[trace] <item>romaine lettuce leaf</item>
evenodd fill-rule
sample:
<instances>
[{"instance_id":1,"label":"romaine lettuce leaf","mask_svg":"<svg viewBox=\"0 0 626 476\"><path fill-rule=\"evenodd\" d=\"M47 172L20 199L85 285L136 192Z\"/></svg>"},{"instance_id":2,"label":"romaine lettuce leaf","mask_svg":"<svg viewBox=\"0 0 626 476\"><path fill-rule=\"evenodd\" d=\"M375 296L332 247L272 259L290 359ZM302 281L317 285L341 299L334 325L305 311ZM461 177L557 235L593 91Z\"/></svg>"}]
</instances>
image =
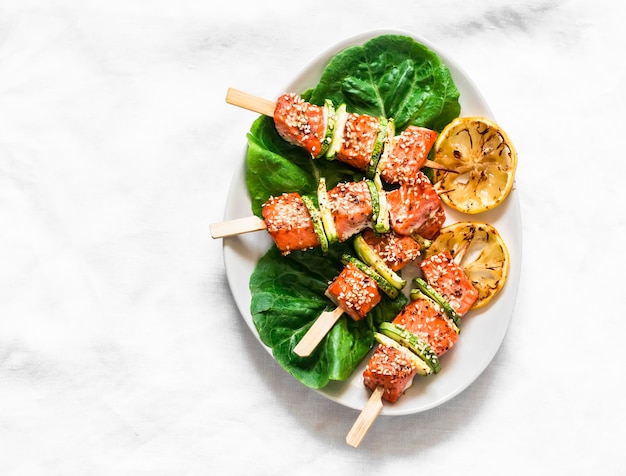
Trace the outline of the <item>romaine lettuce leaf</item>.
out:
<instances>
[{"instance_id":1,"label":"romaine lettuce leaf","mask_svg":"<svg viewBox=\"0 0 626 476\"><path fill-rule=\"evenodd\" d=\"M460 113L459 94L449 70L436 53L409 37L397 35L382 35L367 42L363 45L347 48L333 57L325 69L318 84L311 93L310 102L322 105L325 99L330 99L337 105L345 102L349 111L394 119L398 131L409 125L418 125L439 131Z\"/></svg>"}]
</instances>

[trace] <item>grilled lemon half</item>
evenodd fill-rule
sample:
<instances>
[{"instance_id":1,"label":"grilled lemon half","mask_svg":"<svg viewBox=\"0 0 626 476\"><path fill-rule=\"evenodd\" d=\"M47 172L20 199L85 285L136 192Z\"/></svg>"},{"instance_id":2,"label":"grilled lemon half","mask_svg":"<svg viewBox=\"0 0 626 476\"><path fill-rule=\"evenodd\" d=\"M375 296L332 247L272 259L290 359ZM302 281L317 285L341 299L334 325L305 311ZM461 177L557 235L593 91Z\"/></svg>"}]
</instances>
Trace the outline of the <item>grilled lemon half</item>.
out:
<instances>
[{"instance_id":1,"label":"grilled lemon half","mask_svg":"<svg viewBox=\"0 0 626 476\"><path fill-rule=\"evenodd\" d=\"M483 117L459 117L447 125L438 137L434 145L434 160L457 173L439 170L434 170L434 180L443 202L452 208L467 214L475 214L495 208L506 198L513 186L517 164L517 152L505 131L496 123Z\"/></svg>"}]
</instances>

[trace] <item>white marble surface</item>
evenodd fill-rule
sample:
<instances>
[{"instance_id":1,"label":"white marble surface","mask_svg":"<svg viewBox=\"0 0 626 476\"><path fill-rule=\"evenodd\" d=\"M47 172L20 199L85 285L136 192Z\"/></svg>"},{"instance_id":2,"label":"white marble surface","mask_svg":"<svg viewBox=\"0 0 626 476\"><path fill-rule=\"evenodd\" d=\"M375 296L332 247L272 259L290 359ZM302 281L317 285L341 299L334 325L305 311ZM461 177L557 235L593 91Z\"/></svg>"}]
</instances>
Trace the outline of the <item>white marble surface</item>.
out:
<instances>
[{"instance_id":1,"label":"white marble surface","mask_svg":"<svg viewBox=\"0 0 626 476\"><path fill-rule=\"evenodd\" d=\"M621 273L626 262L622 236L626 233L623 151L621 145L626 82L624 8L616 1L496 1L295 2L107 1L4 1L0 1L0 473L4 475L387 474L403 470L423 474L623 474L626 415L623 337L626 331ZM523 268L516 308L504 344L486 371L465 392L434 410L410 416L380 418L358 450L343 441L357 414L318 395L287 376L258 343L241 318L225 280L221 243L210 238L207 225L222 218L228 186L238 164L222 159L243 146L251 115L224 104L225 91L230 85L271 97L316 55L346 37L379 28L404 29L423 36L456 60L474 80L520 151L517 185L523 218Z\"/></svg>"}]
</instances>

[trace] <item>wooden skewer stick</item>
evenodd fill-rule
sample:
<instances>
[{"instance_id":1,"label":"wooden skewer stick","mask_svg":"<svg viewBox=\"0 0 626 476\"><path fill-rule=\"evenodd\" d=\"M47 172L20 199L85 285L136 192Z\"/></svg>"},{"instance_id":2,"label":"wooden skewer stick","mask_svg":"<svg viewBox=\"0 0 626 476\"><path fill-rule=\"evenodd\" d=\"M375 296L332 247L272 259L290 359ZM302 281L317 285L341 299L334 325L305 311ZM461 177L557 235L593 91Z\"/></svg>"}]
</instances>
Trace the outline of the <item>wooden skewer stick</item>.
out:
<instances>
[{"instance_id":1,"label":"wooden skewer stick","mask_svg":"<svg viewBox=\"0 0 626 476\"><path fill-rule=\"evenodd\" d=\"M230 87L227 91L226 100L227 103L233 105L268 116L273 117L275 108L275 102L262 98L253 95ZM458 173L454 170L452 170L436 162L430 160L426 160L425 165L427 167L453 173Z\"/></svg>"},{"instance_id":2,"label":"wooden skewer stick","mask_svg":"<svg viewBox=\"0 0 626 476\"><path fill-rule=\"evenodd\" d=\"M266 229L267 227L264 221L256 216L252 215L247 217L211 224L210 227L211 236L216 239L262 230Z\"/></svg>"},{"instance_id":3,"label":"wooden skewer stick","mask_svg":"<svg viewBox=\"0 0 626 476\"><path fill-rule=\"evenodd\" d=\"M346 437L346 442L350 445L356 448L359 446L371 426L382 410L383 409L382 398L384 390L383 386L378 386L372 393L364 407Z\"/></svg>"},{"instance_id":4,"label":"wooden skewer stick","mask_svg":"<svg viewBox=\"0 0 626 476\"><path fill-rule=\"evenodd\" d=\"M330 330L343 313L343 311L339 306L332 311L325 311L320 315L311 327L294 348L294 353L301 357L305 357L310 355L324 337Z\"/></svg>"},{"instance_id":5,"label":"wooden skewer stick","mask_svg":"<svg viewBox=\"0 0 626 476\"><path fill-rule=\"evenodd\" d=\"M233 105L268 116L273 117L275 108L276 107L275 102L270 101L233 88L229 88L226 97L226 102Z\"/></svg>"}]
</instances>

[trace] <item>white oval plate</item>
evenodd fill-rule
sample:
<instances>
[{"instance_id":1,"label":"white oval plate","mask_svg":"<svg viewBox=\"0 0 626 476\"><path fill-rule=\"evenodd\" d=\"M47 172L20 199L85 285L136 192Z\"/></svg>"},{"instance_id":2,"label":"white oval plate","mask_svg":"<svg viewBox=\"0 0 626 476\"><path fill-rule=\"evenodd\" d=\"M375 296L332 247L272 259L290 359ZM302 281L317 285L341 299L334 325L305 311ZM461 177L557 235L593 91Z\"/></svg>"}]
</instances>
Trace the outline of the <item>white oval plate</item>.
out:
<instances>
[{"instance_id":1,"label":"white oval plate","mask_svg":"<svg viewBox=\"0 0 626 476\"><path fill-rule=\"evenodd\" d=\"M480 221L490 223L498 229L509 249L511 261L508 279L503 289L489 305L482 309L470 312L464 317L463 330L454 348L442 358L442 370L436 375L426 378L416 377L413 385L395 404L385 404L382 413L388 415L400 415L421 412L437 406L450 399L464 390L483 372L495 355L503 340L513 312L518 286L521 264L521 219L518 198L514 187L505 202L496 209L474 216L466 215L447 209L447 224L459 221ZM395 30L376 30L350 38L334 46L319 56L295 79L283 89L277 92L276 97L287 91L301 92L316 85L325 66L335 54L349 46L362 44L370 39L383 34L397 34L409 36L437 52L449 68L460 93L461 115L478 115L494 119L490 110L484 99L470 79L451 59L425 40L407 32ZM239 310L255 336L261 342L253 323L250 308L249 278L257 262L272 244L271 238L264 231L225 239L223 245L225 265L228 282ZM362 373L367 363L367 357L349 379L343 382L332 382L326 387L317 391L334 401L354 409L362 409L371 393L362 384ZM245 183L245 147L240 167L232 182L226 204L225 220L251 215L251 206ZM270 354L272 350L261 343Z\"/></svg>"}]
</instances>

